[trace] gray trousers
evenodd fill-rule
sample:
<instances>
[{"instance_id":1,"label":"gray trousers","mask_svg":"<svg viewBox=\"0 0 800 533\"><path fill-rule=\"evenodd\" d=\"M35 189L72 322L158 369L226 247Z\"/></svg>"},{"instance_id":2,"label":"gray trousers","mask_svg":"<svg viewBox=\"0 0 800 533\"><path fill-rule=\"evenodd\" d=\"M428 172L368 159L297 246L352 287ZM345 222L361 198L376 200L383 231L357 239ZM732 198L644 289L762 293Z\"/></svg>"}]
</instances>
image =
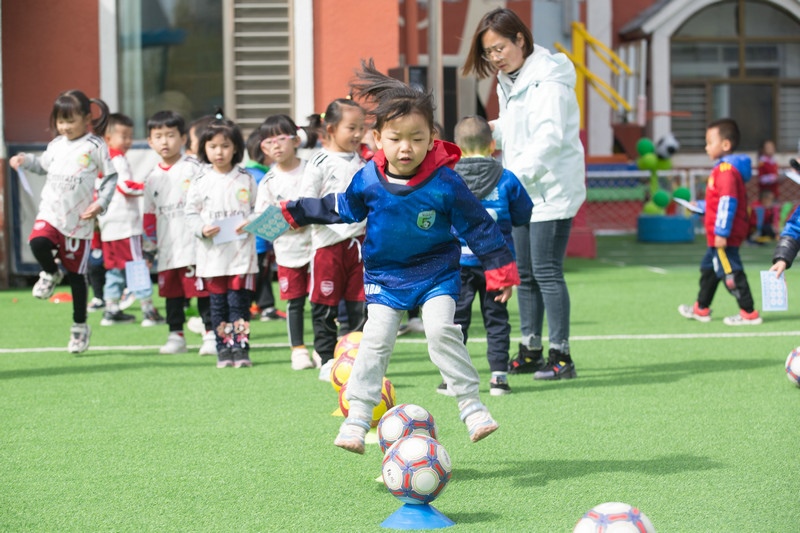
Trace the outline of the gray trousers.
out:
<instances>
[{"instance_id":1,"label":"gray trousers","mask_svg":"<svg viewBox=\"0 0 800 533\"><path fill-rule=\"evenodd\" d=\"M378 304L369 304L360 347L347 386L346 397L350 405L349 416L371 422L373 407L380 402L382 384L395 343L403 311ZM422 316L431 360L438 368L448 387L455 394L460 409L478 399L479 375L471 360L463 339L461 328L454 323L455 301L451 296L437 296L422 304Z\"/></svg>"}]
</instances>

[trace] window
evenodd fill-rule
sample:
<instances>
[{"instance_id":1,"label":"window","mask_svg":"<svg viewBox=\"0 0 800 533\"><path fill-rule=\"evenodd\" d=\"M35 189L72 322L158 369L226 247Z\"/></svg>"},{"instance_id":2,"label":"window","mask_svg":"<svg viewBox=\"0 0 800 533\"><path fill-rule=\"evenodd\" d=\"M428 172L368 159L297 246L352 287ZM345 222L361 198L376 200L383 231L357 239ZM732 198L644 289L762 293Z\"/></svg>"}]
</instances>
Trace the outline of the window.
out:
<instances>
[{"instance_id":1,"label":"window","mask_svg":"<svg viewBox=\"0 0 800 533\"><path fill-rule=\"evenodd\" d=\"M691 117L675 117L672 121L674 132L686 149L702 150L704 146L704 125L712 120L727 116L736 119L742 132L741 150L756 150L762 139L771 138L775 140L780 151L795 151L798 141L800 109L800 22L790 15L767 2L754 0L726 0L701 9L673 34L671 41L672 111L691 111Z\"/></svg>"},{"instance_id":2,"label":"window","mask_svg":"<svg viewBox=\"0 0 800 533\"><path fill-rule=\"evenodd\" d=\"M221 0L117 0L119 91L121 111L131 116L135 123L135 137L140 138L146 137L145 126L147 118L157 111L167 108L178 112L188 121L213 112L215 107L222 107L224 102L222 4Z\"/></svg>"}]
</instances>

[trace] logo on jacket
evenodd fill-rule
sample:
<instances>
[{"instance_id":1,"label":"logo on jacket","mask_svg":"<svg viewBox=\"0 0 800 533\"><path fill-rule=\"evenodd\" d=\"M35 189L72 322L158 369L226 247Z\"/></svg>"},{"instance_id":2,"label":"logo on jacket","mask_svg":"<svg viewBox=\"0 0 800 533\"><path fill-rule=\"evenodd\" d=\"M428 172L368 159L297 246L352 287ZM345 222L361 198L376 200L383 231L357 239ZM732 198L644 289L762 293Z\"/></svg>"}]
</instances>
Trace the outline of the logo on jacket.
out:
<instances>
[{"instance_id":1,"label":"logo on jacket","mask_svg":"<svg viewBox=\"0 0 800 533\"><path fill-rule=\"evenodd\" d=\"M417 225L420 229L427 230L431 228L434 224L436 216L436 212L433 210L419 212L417 220Z\"/></svg>"},{"instance_id":2,"label":"logo on jacket","mask_svg":"<svg viewBox=\"0 0 800 533\"><path fill-rule=\"evenodd\" d=\"M250 198L250 193L248 189L244 188L243 188L238 191L236 196L237 196L238 201L242 203L248 203Z\"/></svg>"},{"instance_id":3,"label":"logo on jacket","mask_svg":"<svg viewBox=\"0 0 800 533\"><path fill-rule=\"evenodd\" d=\"M84 153L78 157L77 164L82 168L88 168L91 160L90 154L86 153Z\"/></svg>"}]
</instances>

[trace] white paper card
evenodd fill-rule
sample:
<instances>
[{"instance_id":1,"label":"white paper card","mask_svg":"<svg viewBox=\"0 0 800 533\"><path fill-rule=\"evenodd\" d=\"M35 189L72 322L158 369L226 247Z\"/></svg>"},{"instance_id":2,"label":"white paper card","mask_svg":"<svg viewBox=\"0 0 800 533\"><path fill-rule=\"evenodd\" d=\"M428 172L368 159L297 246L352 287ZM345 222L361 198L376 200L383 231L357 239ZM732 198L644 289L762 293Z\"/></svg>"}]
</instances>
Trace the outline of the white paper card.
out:
<instances>
[{"instance_id":1,"label":"white paper card","mask_svg":"<svg viewBox=\"0 0 800 533\"><path fill-rule=\"evenodd\" d=\"M704 210L700 207L685 200L681 198L672 198L678 204L692 212L700 214L704 214Z\"/></svg>"},{"instance_id":2,"label":"white paper card","mask_svg":"<svg viewBox=\"0 0 800 533\"><path fill-rule=\"evenodd\" d=\"M149 269L145 260L135 260L126 262L125 268L126 282L127 288L133 292L145 291L152 286Z\"/></svg>"},{"instance_id":3,"label":"white paper card","mask_svg":"<svg viewBox=\"0 0 800 533\"><path fill-rule=\"evenodd\" d=\"M215 221L213 225L217 226L221 229L213 238L213 243L217 245L247 238L247 233L237 233L236 230L237 226L242 223L244 219L241 215L235 215L233 216Z\"/></svg>"},{"instance_id":4,"label":"white paper card","mask_svg":"<svg viewBox=\"0 0 800 533\"><path fill-rule=\"evenodd\" d=\"M770 271L761 271L760 273L762 288L762 311L784 311L788 310L788 292L783 272L777 279L774 272Z\"/></svg>"},{"instance_id":5,"label":"white paper card","mask_svg":"<svg viewBox=\"0 0 800 533\"><path fill-rule=\"evenodd\" d=\"M289 225L284 218L280 207L269 205L257 218L247 225L244 229L268 241L272 241L289 229Z\"/></svg>"}]
</instances>

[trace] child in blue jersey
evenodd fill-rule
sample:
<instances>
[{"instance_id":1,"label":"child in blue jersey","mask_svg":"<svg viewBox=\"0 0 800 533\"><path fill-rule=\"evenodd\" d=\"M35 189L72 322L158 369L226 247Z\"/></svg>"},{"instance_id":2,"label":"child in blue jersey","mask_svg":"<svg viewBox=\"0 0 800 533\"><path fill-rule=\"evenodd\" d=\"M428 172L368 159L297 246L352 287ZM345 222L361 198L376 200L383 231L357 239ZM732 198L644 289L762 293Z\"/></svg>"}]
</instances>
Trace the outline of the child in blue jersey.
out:
<instances>
[{"instance_id":1,"label":"child in blue jersey","mask_svg":"<svg viewBox=\"0 0 800 533\"><path fill-rule=\"evenodd\" d=\"M452 167L461 156L457 145L433 140L433 97L377 72L372 61L363 64L352 86L355 96L369 102L376 120L373 134L379 150L365 167L356 173L346 191L318 198L303 198L282 204L285 218L294 227L315 223L368 222L362 251L365 269L365 293L368 309L358 356L349 379L346 398L351 408L333 444L352 452L364 454L364 437L369 428L373 410L381 398L381 388L403 312L421 304L430 357L453 392L471 441L478 442L499 427L479 398L479 377L464 344L460 327L454 323L455 304L460 292L460 244L450 231L454 227L480 259L486 270L487 290L498 291L497 301L507 301L519 279L514 259L499 228Z\"/></svg>"},{"instance_id":2,"label":"child in blue jersey","mask_svg":"<svg viewBox=\"0 0 800 533\"><path fill-rule=\"evenodd\" d=\"M455 165L454 170L463 177L467 185L501 229L509 248L513 251L512 227L526 225L530 220L533 204L527 192L514 174L504 169L501 163L492 157L495 147L491 128L486 120L479 116L470 116L459 121L455 128L455 140L462 152L462 159ZM480 260L472 251L465 241L461 238L461 293L456 305L455 323L462 328L465 344L468 338L468 332L472 319L472 304L478 295L488 344L487 355L491 373L490 394L494 396L509 394L511 390L507 378L511 327L506 302L496 300L497 292L487 290L486 275ZM451 393L444 381L436 391L447 395Z\"/></svg>"}]
</instances>

